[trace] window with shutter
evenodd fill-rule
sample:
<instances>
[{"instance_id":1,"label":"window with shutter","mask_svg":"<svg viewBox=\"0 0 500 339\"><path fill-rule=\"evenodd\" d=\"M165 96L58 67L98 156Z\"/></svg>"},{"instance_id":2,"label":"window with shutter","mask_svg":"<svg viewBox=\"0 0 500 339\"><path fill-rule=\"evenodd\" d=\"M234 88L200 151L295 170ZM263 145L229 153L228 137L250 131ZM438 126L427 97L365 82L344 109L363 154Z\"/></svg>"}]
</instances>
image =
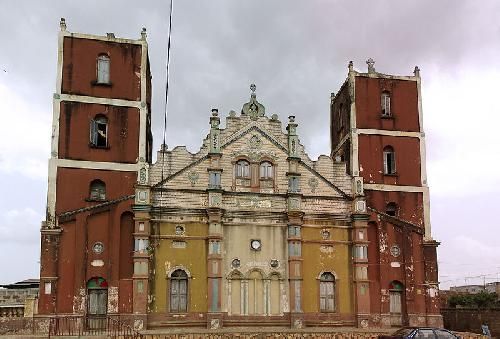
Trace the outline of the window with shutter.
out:
<instances>
[{"instance_id":1,"label":"window with shutter","mask_svg":"<svg viewBox=\"0 0 500 339\"><path fill-rule=\"evenodd\" d=\"M109 84L110 80L110 58L106 55L100 55L97 60L97 83L100 84Z\"/></svg>"},{"instance_id":2,"label":"window with shutter","mask_svg":"<svg viewBox=\"0 0 500 339\"><path fill-rule=\"evenodd\" d=\"M391 115L391 97L389 92L383 92L381 96L381 102L382 116L385 117L390 117Z\"/></svg>"}]
</instances>

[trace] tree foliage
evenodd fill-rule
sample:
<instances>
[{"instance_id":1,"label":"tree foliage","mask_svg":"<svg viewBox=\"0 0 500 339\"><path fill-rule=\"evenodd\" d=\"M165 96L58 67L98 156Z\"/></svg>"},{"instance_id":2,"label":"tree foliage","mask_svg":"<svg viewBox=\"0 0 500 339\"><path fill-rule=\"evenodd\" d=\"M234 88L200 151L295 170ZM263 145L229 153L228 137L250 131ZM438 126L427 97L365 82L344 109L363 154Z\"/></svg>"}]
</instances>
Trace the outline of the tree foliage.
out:
<instances>
[{"instance_id":1,"label":"tree foliage","mask_svg":"<svg viewBox=\"0 0 500 339\"><path fill-rule=\"evenodd\" d=\"M448 304L450 307L454 307L479 308L487 308L497 306L499 305L498 300L498 295L495 293L489 293L484 291L476 294L459 294L451 296L448 300Z\"/></svg>"}]
</instances>

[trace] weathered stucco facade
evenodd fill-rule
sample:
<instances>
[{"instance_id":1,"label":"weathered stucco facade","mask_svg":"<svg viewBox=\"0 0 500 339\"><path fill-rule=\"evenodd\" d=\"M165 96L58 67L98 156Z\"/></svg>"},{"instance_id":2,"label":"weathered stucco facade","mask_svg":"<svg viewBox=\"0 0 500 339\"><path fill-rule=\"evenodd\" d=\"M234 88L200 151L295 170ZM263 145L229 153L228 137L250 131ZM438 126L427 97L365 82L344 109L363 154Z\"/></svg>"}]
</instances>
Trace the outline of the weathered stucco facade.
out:
<instances>
[{"instance_id":1,"label":"weathered stucco facade","mask_svg":"<svg viewBox=\"0 0 500 339\"><path fill-rule=\"evenodd\" d=\"M351 68L347 82L332 100L332 154L312 161L299 141L300 117L289 116L284 123L276 114L266 115L265 106L257 100L256 86L252 84L249 101L238 112L230 111L223 122L217 108L207 113L207 132L200 136L201 149L192 155L183 145L169 149L164 144L152 164L150 113L151 89L145 30L140 41L69 33L62 20L59 42L58 82L54 102L53 145L50 162L47 219L42 228L40 316L81 315L89 327L103 326L102 320L112 315L128 321L137 329L176 326L205 326L213 329L228 326L350 326L361 327L440 322L433 292L437 276L435 249L428 224L428 191L425 179L425 153L421 125L414 125L421 115L419 91L412 94L413 85L401 85L407 95L394 107L418 106L393 122L401 131L389 131L388 126L373 126L368 107L380 100L373 84ZM381 175L377 156L394 137L394 146L414 155L410 161L397 162L398 175ZM385 210L387 199L398 203L398 215Z\"/></svg>"}]
</instances>

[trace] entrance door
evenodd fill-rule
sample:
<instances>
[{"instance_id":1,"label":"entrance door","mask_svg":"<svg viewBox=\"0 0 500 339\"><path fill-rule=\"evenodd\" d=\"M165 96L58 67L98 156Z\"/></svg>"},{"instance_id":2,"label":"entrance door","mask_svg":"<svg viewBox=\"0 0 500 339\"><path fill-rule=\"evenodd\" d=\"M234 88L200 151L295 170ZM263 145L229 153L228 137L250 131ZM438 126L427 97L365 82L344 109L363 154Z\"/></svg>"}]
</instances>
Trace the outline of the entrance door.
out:
<instances>
[{"instance_id":1,"label":"entrance door","mask_svg":"<svg viewBox=\"0 0 500 339\"><path fill-rule=\"evenodd\" d=\"M394 326L401 326L402 324L401 300L401 291L391 291L389 292L390 300L390 309L391 325Z\"/></svg>"},{"instance_id":2,"label":"entrance door","mask_svg":"<svg viewBox=\"0 0 500 339\"><path fill-rule=\"evenodd\" d=\"M87 330L97 330L106 328L106 322L108 294L107 285L106 281L102 278L91 278L87 284Z\"/></svg>"}]
</instances>

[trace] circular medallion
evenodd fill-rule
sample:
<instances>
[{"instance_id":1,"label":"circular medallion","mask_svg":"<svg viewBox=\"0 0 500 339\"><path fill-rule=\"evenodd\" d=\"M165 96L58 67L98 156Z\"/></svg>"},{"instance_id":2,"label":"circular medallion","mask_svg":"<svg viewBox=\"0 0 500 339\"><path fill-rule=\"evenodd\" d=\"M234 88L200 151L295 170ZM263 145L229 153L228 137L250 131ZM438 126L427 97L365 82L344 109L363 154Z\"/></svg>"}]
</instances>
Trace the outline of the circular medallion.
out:
<instances>
[{"instance_id":1,"label":"circular medallion","mask_svg":"<svg viewBox=\"0 0 500 339\"><path fill-rule=\"evenodd\" d=\"M251 244L250 244L252 249L257 251L261 249L261 241L259 240L251 240Z\"/></svg>"},{"instance_id":2,"label":"circular medallion","mask_svg":"<svg viewBox=\"0 0 500 339\"><path fill-rule=\"evenodd\" d=\"M240 259L236 258L237 259L233 259L231 263L231 266L234 268L239 268L241 264L241 263Z\"/></svg>"},{"instance_id":3,"label":"circular medallion","mask_svg":"<svg viewBox=\"0 0 500 339\"><path fill-rule=\"evenodd\" d=\"M175 228L175 234L178 235L183 235L185 232L185 230L183 226L179 225L178 224Z\"/></svg>"},{"instance_id":4,"label":"circular medallion","mask_svg":"<svg viewBox=\"0 0 500 339\"><path fill-rule=\"evenodd\" d=\"M272 259L270 262L270 266L273 268L278 268L279 266L279 261L276 259Z\"/></svg>"},{"instance_id":5,"label":"circular medallion","mask_svg":"<svg viewBox=\"0 0 500 339\"><path fill-rule=\"evenodd\" d=\"M94 253L99 254L103 252L104 250L104 246L102 242L97 242L93 244L92 249Z\"/></svg>"},{"instance_id":6,"label":"circular medallion","mask_svg":"<svg viewBox=\"0 0 500 339\"><path fill-rule=\"evenodd\" d=\"M391 255L395 257L398 257L400 255L401 251L398 245L393 245L392 247L391 245L390 251Z\"/></svg>"}]
</instances>

